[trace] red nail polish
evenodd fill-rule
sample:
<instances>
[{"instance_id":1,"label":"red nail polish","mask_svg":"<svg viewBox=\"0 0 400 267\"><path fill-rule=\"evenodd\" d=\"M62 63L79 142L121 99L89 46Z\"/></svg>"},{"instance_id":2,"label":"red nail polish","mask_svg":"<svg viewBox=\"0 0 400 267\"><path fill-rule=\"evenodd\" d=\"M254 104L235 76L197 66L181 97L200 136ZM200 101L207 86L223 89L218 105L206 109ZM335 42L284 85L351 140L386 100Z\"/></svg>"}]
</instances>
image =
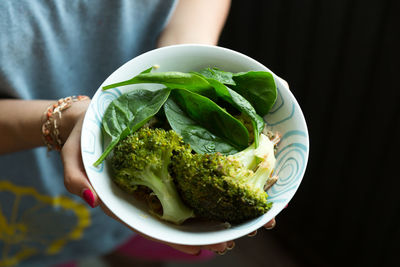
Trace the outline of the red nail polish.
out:
<instances>
[{"instance_id":1,"label":"red nail polish","mask_svg":"<svg viewBox=\"0 0 400 267\"><path fill-rule=\"evenodd\" d=\"M89 189L85 189L82 194L83 199L93 208L94 208L94 200L95 202L94 196L91 190Z\"/></svg>"}]
</instances>

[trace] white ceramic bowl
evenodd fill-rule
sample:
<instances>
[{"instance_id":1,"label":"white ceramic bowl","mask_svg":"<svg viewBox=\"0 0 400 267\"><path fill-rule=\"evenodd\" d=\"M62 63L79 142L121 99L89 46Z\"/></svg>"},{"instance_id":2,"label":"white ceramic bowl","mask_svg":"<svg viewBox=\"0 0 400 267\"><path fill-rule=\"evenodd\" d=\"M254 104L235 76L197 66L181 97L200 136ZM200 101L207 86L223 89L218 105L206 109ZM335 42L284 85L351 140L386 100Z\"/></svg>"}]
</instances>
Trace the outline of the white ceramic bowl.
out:
<instances>
[{"instance_id":1,"label":"white ceramic bowl","mask_svg":"<svg viewBox=\"0 0 400 267\"><path fill-rule=\"evenodd\" d=\"M309 143L306 123L299 105L287 86L274 74L275 81L278 89L278 98L273 108L265 118L267 124L271 130L280 132L282 136L276 156L278 161L274 172L279 176L279 180L268 190L269 200L274 203L272 209L262 216L227 229L224 224L200 222L186 223L180 226L159 220L150 214L145 205L120 189L112 182L106 163L93 168L93 164L102 153L107 141L103 136L101 128L101 119L109 103L123 93L135 87L151 86L149 85L138 85L128 86L102 91L101 87L113 83L129 79L146 69L154 65L159 65L158 71L179 71L186 72L201 69L207 67L216 67L223 70L234 72L257 70L273 72L255 60L240 53L221 47L201 45L176 45L153 50L143 54L127 62L108 77L94 95L84 120L81 141L82 156L86 172L94 189L104 204L120 219L135 230L156 239L179 244L192 245L199 245L212 244L235 239L246 235L261 227L279 213L288 203L298 189L305 171L308 158Z\"/></svg>"}]
</instances>

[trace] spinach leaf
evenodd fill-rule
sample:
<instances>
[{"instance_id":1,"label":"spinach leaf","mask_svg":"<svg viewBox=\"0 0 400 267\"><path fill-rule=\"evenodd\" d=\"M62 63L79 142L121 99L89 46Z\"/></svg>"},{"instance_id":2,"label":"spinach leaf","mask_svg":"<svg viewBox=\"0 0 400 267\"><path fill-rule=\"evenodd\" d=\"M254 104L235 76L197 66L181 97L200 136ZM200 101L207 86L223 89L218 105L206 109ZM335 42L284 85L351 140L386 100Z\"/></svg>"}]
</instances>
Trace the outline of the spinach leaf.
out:
<instances>
[{"instance_id":1,"label":"spinach leaf","mask_svg":"<svg viewBox=\"0 0 400 267\"><path fill-rule=\"evenodd\" d=\"M102 121L103 130L111 137L111 141L101 156L94 164L94 166L98 166L108 155L119 141L123 139L129 134L134 132L141 127L152 117L158 112L170 95L171 89L166 88L158 90L153 90L137 89L122 95L111 102L105 112Z\"/></svg>"},{"instance_id":2,"label":"spinach leaf","mask_svg":"<svg viewBox=\"0 0 400 267\"><path fill-rule=\"evenodd\" d=\"M216 68L206 68L202 70L198 73L200 74L206 78L210 78L218 81L224 84L229 85L236 85L235 81L232 79L233 73L220 70Z\"/></svg>"},{"instance_id":3,"label":"spinach leaf","mask_svg":"<svg viewBox=\"0 0 400 267\"><path fill-rule=\"evenodd\" d=\"M147 69L146 69L139 74L151 73L152 69L153 71L153 66L151 67Z\"/></svg>"},{"instance_id":4,"label":"spinach leaf","mask_svg":"<svg viewBox=\"0 0 400 267\"><path fill-rule=\"evenodd\" d=\"M185 89L193 91L198 93L205 94L209 93L212 89L208 82L201 76L195 73L169 72L156 72L152 73L146 72L148 73L142 73L136 76L129 80L109 85L103 87L103 90L127 85L145 83L151 83L162 84L172 89Z\"/></svg>"},{"instance_id":5,"label":"spinach leaf","mask_svg":"<svg viewBox=\"0 0 400 267\"><path fill-rule=\"evenodd\" d=\"M256 113L256 112L252 105L244 98L239 94L232 90L228 88L229 91L231 95L233 101L233 105L240 111L251 119L254 133L254 138L255 146L257 149L259 142L259 138L260 134L263 130L265 125L264 119Z\"/></svg>"},{"instance_id":6,"label":"spinach leaf","mask_svg":"<svg viewBox=\"0 0 400 267\"><path fill-rule=\"evenodd\" d=\"M245 149L248 145L249 139L249 135L248 131L244 125L214 102L208 98L188 90L182 89L171 91L171 96L184 112L194 121L214 134L222 138L234 146L239 149Z\"/></svg>"},{"instance_id":7,"label":"spinach leaf","mask_svg":"<svg viewBox=\"0 0 400 267\"><path fill-rule=\"evenodd\" d=\"M209 131L187 116L187 115L176 103L171 97L164 103L164 111L168 121L172 129L183 137L184 142L188 143L195 152L200 153L214 153L219 152L223 154L228 155L233 154L238 152L237 148Z\"/></svg>"},{"instance_id":8,"label":"spinach leaf","mask_svg":"<svg viewBox=\"0 0 400 267\"><path fill-rule=\"evenodd\" d=\"M254 132L254 138L255 146L258 147L258 143L259 135L263 129L265 124L263 118L257 114L253 106L243 97L238 93L231 89L226 86L219 81L212 78L205 78L214 88L216 92L217 96L226 101L232 105L238 110L249 117L251 119Z\"/></svg>"},{"instance_id":9,"label":"spinach leaf","mask_svg":"<svg viewBox=\"0 0 400 267\"><path fill-rule=\"evenodd\" d=\"M236 84L237 85L230 87L237 92L249 101L255 109L257 113L261 116L265 116L273 106L276 100L277 96L277 91L275 82L273 77L271 73L263 71L252 71L248 72L236 73L232 77Z\"/></svg>"}]
</instances>

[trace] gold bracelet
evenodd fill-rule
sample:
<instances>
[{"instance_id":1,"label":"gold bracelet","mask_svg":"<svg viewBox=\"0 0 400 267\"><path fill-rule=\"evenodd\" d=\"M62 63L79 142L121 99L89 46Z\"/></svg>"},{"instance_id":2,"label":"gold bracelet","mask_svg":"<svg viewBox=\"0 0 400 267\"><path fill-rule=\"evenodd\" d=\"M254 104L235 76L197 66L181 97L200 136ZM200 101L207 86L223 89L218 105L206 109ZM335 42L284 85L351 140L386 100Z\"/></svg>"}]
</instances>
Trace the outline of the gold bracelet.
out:
<instances>
[{"instance_id":1,"label":"gold bracelet","mask_svg":"<svg viewBox=\"0 0 400 267\"><path fill-rule=\"evenodd\" d=\"M42 125L42 136L44 143L46 146L48 151L54 150L59 151L62 149L63 143L60 137L59 128L57 124L57 121L54 115L58 115L58 119L61 120L62 116L62 111L67 109L75 102L85 100L90 98L86 96L78 95L80 96L71 96L59 99L57 102L51 105L45 110L44 115L44 122Z\"/></svg>"}]
</instances>

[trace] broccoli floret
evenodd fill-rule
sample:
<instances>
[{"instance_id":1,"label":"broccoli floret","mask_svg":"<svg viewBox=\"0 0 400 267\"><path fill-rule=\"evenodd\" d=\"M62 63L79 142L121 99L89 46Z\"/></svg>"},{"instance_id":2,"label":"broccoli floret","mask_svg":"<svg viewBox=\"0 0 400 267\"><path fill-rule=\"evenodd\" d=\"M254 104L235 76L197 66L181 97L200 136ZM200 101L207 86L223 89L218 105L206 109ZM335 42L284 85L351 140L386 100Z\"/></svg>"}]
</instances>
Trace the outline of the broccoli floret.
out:
<instances>
[{"instance_id":1,"label":"broccoli floret","mask_svg":"<svg viewBox=\"0 0 400 267\"><path fill-rule=\"evenodd\" d=\"M156 129L142 128L118 143L114 150L111 159L111 164L113 181L123 189L129 193L133 193L141 186L147 187L154 193L161 203L163 212L161 218L174 223L179 224L189 218L194 217L194 212L182 202L177 190L174 182L169 173L168 166L173 155L192 153L188 145L185 145L181 137L173 131L166 131L162 129Z\"/></svg>"},{"instance_id":2,"label":"broccoli floret","mask_svg":"<svg viewBox=\"0 0 400 267\"><path fill-rule=\"evenodd\" d=\"M267 202L268 195L264 190L264 186L271 175L275 164L274 150L274 145L265 135L261 134L259 141L259 146L256 148L252 145L243 151L231 156L225 156L219 153L211 154L198 154L184 153L174 155L173 162L170 166L171 173L174 177L181 195L186 204L194 209L196 215L210 219L215 220L233 223L240 223L259 216L265 213L272 207L272 203Z\"/></svg>"}]
</instances>

